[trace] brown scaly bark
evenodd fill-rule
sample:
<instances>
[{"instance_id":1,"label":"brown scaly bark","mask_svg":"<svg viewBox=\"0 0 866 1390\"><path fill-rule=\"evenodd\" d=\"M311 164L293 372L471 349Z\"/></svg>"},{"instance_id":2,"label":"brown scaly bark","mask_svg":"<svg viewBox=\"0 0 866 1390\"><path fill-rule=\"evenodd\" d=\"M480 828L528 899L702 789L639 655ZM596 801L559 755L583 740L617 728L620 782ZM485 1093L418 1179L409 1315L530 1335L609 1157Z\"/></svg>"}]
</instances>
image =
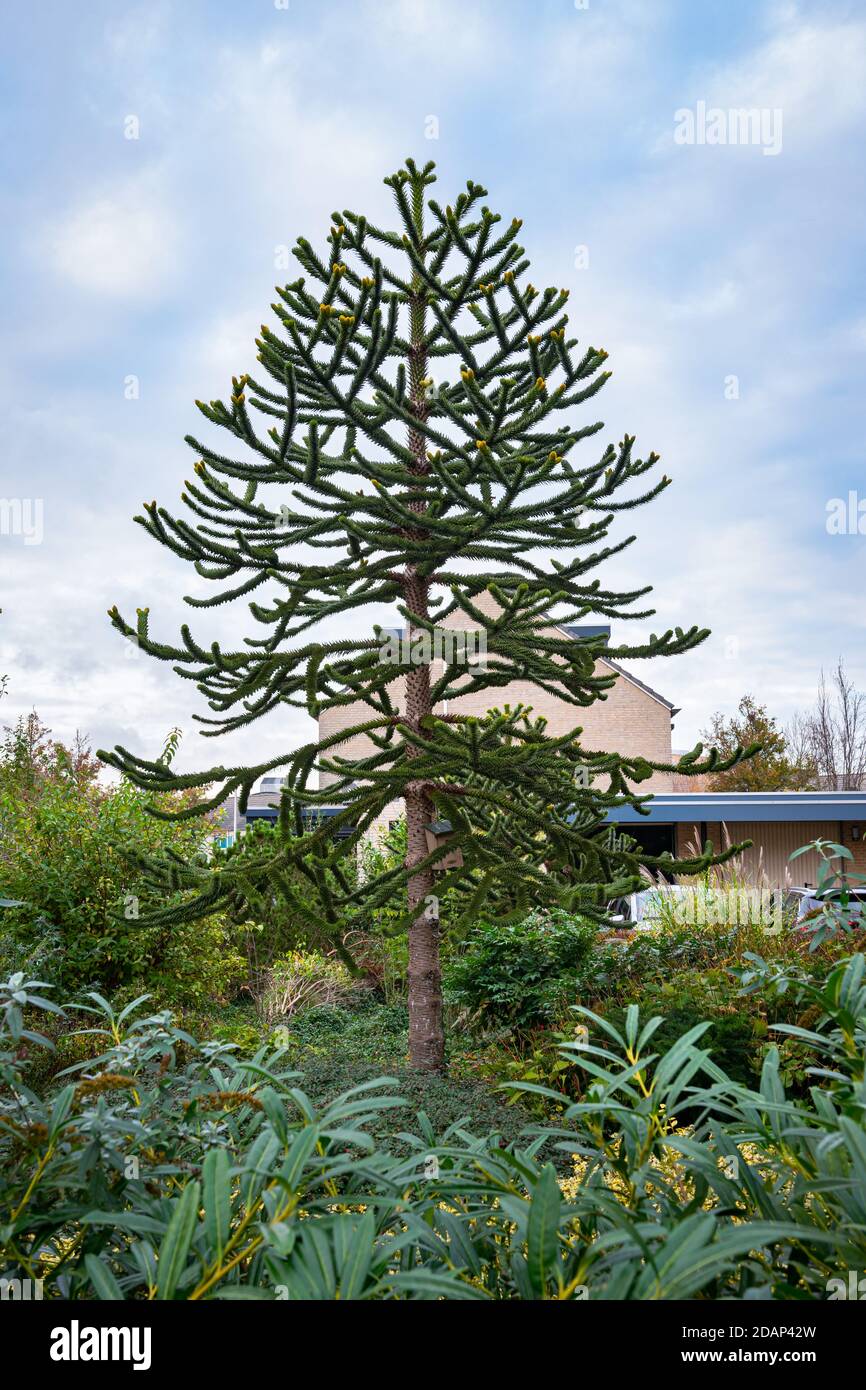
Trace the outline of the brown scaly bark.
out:
<instances>
[{"instance_id":1,"label":"brown scaly bark","mask_svg":"<svg viewBox=\"0 0 866 1390\"><path fill-rule=\"evenodd\" d=\"M411 873L407 884L408 907L419 909L409 928L408 1004L409 1022L409 1058L412 1068L436 1072L444 1067L444 1034L442 1014L439 913L435 898L433 872L429 869ZM424 285L417 273L413 278L413 298L410 305L410 344L408 368L411 411L422 421L426 419L426 356L423 345L425 326ZM406 867L410 870L428 854L424 827L433 817L434 809L422 782L410 783L404 788L407 829ZM428 665L411 666L406 678L406 721L415 729L432 711ZM415 565L407 564L402 585L405 605L421 618L428 618L429 578L419 574ZM408 441L414 460L412 471L422 478L429 474L424 436L410 427ZM413 217L420 237L423 227L423 187L419 180L413 190ZM410 504L412 509L423 513L426 504L421 500ZM416 628L409 624L410 649ZM423 527L414 536L424 538ZM414 756L410 745L406 756Z\"/></svg>"}]
</instances>

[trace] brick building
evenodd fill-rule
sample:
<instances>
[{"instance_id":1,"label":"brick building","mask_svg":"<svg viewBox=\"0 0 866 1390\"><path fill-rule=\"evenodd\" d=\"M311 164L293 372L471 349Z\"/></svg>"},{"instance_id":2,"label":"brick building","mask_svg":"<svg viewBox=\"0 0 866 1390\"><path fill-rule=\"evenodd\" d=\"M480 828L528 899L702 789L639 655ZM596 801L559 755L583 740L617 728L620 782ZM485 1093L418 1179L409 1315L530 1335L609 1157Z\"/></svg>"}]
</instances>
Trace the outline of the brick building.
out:
<instances>
[{"instance_id":1,"label":"brick building","mask_svg":"<svg viewBox=\"0 0 866 1390\"><path fill-rule=\"evenodd\" d=\"M706 778L688 778L668 773L656 773L639 789L655 794L647 816L626 809L616 813L616 822L653 851L686 855L709 838L716 848L748 839L754 842L738 862L744 877L759 876L777 886L789 882L812 886L817 880L818 856L814 852L789 865L789 854L817 837L843 844L852 852L854 871L866 873L866 792L717 793L706 790ZM547 720L548 731L556 737L582 725L582 741L588 749L639 755L658 762L672 762L680 755L672 750L673 719L679 710L668 700L611 659L602 657L597 662L596 672L617 677L607 696L584 710L530 684L515 681L502 689L458 696L439 708L441 712L483 715L490 706L522 703ZM319 721L320 738L330 737L363 721L369 712L361 702L325 711ZM249 818L274 818L280 779L271 778L251 800ZM375 750L367 735L353 735L331 750L341 756L362 756ZM609 636L609 626L559 627L551 623L550 634L575 637ZM440 626L459 632L472 626L463 613L453 613ZM402 805L396 803L384 811L378 826L383 830L402 813ZM395 706L401 708L404 680L401 676L389 687ZM320 787L327 788L334 776L323 773ZM433 661L433 679L443 664Z\"/></svg>"},{"instance_id":2,"label":"brick building","mask_svg":"<svg viewBox=\"0 0 866 1390\"><path fill-rule=\"evenodd\" d=\"M491 705L530 705L535 717L544 716L550 735L563 735L579 724L584 730L582 741L589 749L639 755L658 762L672 761L672 719L678 711L670 702L609 658L597 662L596 673L616 675L616 681L606 698L582 709L528 682L515 681L501 689L459 696L437 707L437 712L482 716ZM370 713L361 702L325 711L319 721L320 738L329 737L362 722ZM367 734L347 738L332 750L339 756L365 756L375 750ZM550 635L579 637L610 636L609 626L557 627L551 623ZM656 773L641 789L656 792L671 790L674 782L670 774ZM465 614L454 612L441 624L442 628L461 632L471 626ZM396 708L401 708L406 678L400 677L388 687ZM485 595L475 601L482 611L493 612L493 600ZM388 808L381 818L383 825L401 813L399 807ZM443 670L442 661L432 661L432 680ZM322 789L335 779L325 772L321 778Z\"/></svg>"}]
</instances>

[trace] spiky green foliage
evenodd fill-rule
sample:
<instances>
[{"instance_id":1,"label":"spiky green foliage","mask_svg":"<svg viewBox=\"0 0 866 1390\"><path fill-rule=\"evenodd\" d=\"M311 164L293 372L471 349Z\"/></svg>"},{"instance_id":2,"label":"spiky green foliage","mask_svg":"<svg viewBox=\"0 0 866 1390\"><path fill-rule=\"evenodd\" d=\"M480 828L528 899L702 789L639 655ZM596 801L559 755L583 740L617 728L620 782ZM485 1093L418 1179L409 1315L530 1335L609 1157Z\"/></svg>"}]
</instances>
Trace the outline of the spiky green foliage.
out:
<instances>
[{"instance_id":1,"label":"spiky green foliage","mask_svg":"<svg viewBox=\"0 0 866 1390\"><path fill-rule=\"evenodd\" d=\"M500 691L516 680L554 693L580 711L606 696L617 678L596 661L676 655L688 651L709 635L701 629L666 631L641 644L608 646L603 638L576 640L562 629L588 618L646 620L648 587L625 592L603 588L596 569L635 538L607 539L614 518L653 500L670 480L654 476L658 455L637 456L631 435L584 460L580 448L603 428L583 410L607 380L606 352L568 335L567 290L529 284L518 218L506 223L484 204L485 190L473 182L446 208L427 196L434 168L409 162L386 181L397 205L397 229L379 227L350 210L336 213L323 250L300 237L294 251L305 275L277 290L277 330L263 325L257 344L261 375L234 377L230 402L197 403L204 419L231 438L228 453L189 435L199 461L184 494L186 520L151 502L137 521L214 585L213 595L186 599L196 609L245 598L258 629L237 651L206 644L185 625L177 646L152 638L146 608L133 626L111 610L118 630L198 686L212 713L201 721L210 736L239 729L288 704L318 717L340 706L363 704L352 726L259 764L182 775L123 748L101 755L140 785L156 791L217 785L208 807L239 791L242 809L257 777L280 768L287 779L278 829L210 874L176 863L162 869L166 883L195 889L182 912L195 917L226 897L244 900L266 886L318 930L345 931L437 865L444 848L362 884L341 872L341 861L387 805L402 797L451 820L465 863L444 880L463 889L469 915L484 901L502 913L556 903L588 911L635 885L640 867L661 864L604 823L608 812L646 803L639 786L669 765L584 747L581 728L556 738L523 706L494 709L482 719L461 714L459 696ZM441 671L411 660L411 642L436 634L454 614L486 636L486 665L466 666L458 649L446 649ZM374 618L383 604L397 609L409 634L409 651L394 652ZM678 768L697 774L723 765L699 746ZM335 801L344 808L336 819L311 829L303 813ZM327 642L310 630L337 616L354 635ZM364 732L369 752L341 755L339 742ZM664 867L696 872L710 861L704 856ZM288 869L299 862L310 883L303 894ZM405 677L407 697L395 695L397 677ZM348 839L333 839L339 825L353 828ZM318 790L318 772L331 774L331 785ZM407 922L418 913L410 888Z\"/></svg>"}]
</instances>

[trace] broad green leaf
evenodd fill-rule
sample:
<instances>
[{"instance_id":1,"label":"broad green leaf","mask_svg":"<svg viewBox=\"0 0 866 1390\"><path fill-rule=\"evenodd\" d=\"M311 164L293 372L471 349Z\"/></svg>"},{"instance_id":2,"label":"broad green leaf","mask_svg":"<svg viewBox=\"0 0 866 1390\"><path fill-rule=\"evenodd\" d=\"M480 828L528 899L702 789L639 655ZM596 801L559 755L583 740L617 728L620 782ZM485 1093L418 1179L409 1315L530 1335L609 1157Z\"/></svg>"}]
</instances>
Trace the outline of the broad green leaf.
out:
<instances>
[{"instance_id":1,"label":"broad green leaf","mask_svg":"<svg viewBox=\"0 0 866 1390\"><path fill-rule=\"evenodd\" d=\"M231 1192L230 1165L227 1152L221 1148L209 1150L203 1163L202 1174L205 1229L210 1249L208 1254L219 1261L229 1237L231 1223Z\"/></svg>"},{"instance_id":2,"label":"broad green leaf","mask_svg":"<svg viewBox=\"0 0 866 1390\"><path fill-rule=\"evenodd\" d=\"M527 1266L529 1277L536 1294L543 1295L549 1275L557 1258L558 1246L558 1229L562 1206L562 1198L553 1164L546 1164L532 1194L527 1225Z\"/></svg>"},{"instance_id":3,"label":"broad green leaf","mask_svg":"<svg viewBox=\"0 0 866 1390\"><path fill-rule=\"evenodd\" d=\"M62 1128L72 1108L75 1096L75 1086L69 1084L58 1095L53 1106L49 1123L49 1137L54 1140Z\"/></svg>"},{"instance_id":4,"label":"broad green leaf","mask_svg":"<svg viewBox=\"0 0 866 1390\"><path fill-rule=\"evenodd\" d=\"M125 1212L109 1212L91 1211L83 1219L85 1225L116 1227L121 1230L161 1236L166 1228L165 1223L156 1217L133 1211Z\"/></svg>"},{"instance_id":5,"label":"broad green leaf","mask_svg":"<svg viewBox=\"0 0 866 1390\"><path fill-rule=\"evenodd\" d=\"M106 1301L124 1301L124 1296L113 1274L105 1263L99 1257L92 1253L88 1253L83 1260L92 1285L99 1299Z\"/></svg>"},{"instance_id":6,"label":"broad green leaf","mask_svg":"<svg viewBox=\"0 0 866 1390\"><path fill-rule=\"evenodd\" d=\"M376 1234L376 1219L374 1211L367 1211L354 1228L349 1249L342 1263L339 1273L339 1294L341 1300L351 1300L359 1298L364 1288L371 1265Z\"/></svg>"},{"instance_id":7,"label":"broad green leaf","mask_svg":"<svg viewBox=\"0 0 866 1390\"><path fill-rule=\"evenodd\" d=\"M297 1134L277 1175L280 1181L289 1191L294 1192L299 1189L301 1176L305 1165L316 1148L319 1137L319 1133L315 1125L307 1125Z\"/></svg>"},{"instance_id":8,"label":"broad green leaf","mask_svg":"<svg viewBox=\"0 0 866 1390\"><path fill-rule=\"evenodd\" d=\"M175 1208L159 1250L157 1270L157 1297L162 1300L172 1299L185 1268L197 1221L201 1192L201 1186L198 1180L194 1180L185 1187L181 1196L174 1204Z\"/></svg>"}]
</instances>

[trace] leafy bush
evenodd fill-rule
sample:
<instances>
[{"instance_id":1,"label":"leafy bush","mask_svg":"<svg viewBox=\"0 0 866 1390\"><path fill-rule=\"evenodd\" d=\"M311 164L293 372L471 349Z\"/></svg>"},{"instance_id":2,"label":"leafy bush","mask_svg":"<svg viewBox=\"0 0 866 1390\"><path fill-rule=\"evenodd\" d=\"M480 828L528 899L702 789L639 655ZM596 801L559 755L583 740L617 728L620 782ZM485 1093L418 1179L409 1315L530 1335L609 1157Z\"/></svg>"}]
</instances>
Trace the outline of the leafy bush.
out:
<instances>
[{"instance_id":1,"label":"leafy bush","mask_svg":"<svg viewBox=\"0 0 866 1390\"><path fill-rule=\"evenodd\" d=\"M464 952L449 963L443 976L448 1001L468 1010L484 1022L523 1030L553 1019L577 997L582 973L596 938L596 926L558 910L533 913L520 922L482 923L471 932Z\"/></svg>"},{"instance_id":2,"label":"leafy bush","mask_svg":"<svg viewBox=\"0 0 866 1390\"><path fill-rule=\"evenodd\" d=\"M808 1020L808 1003L792 982L812 979L819 988L838 961L842 941L826 941L818 951L808 953L803 935L793 932L765 933L748 925L739 927L677 926L636 933L629 942L601 947L591 956L583 975L582 1001L621 1029L628 1004L637 1003L643 1013L664 1015L657 1042L665 1047L700 1021L709 1025L705 1040L716 1063L743 1084L752 1084L760 1073L768 1046L770 1021L798 1024ZM737 992L737 982L743 978L744 965L763 958L747 946L759 943L771 964L790 984L786 991L774 992L770 1001L761 991ZM786 1041L781 1047L782 1068L788 1085L807 1085L798 1047Z\"/></svg>"},{"instance_id":3,"label":"leafy bush","mask_svg":"<svg viewBox=\"0 0 866 1390\"><path fill-rule=\"evenodd\" d=\"M3 909L1 948L6 968L38 968L41 974L69 993L94 985L111 992L149 988L161 1001L195 1003L226 995L243 975L244 963L221 916L170 928L146 925L147 912L165 905L165 899L134 866L129 856L162 848L189 857L204 853L210 827L203 821L164 822L148 814L146 796L126 782L105 788L96 781L96 765L83 747L75 753L48 740L47 733L33 716L8 733L0 756L0 896L20 904Z\"/></svg>"},{"instance_id":4,"label":"leafy bush","mask_svg":"<svg viewBox=\"0 0 866 1390\"><path fill-rule=\"evenodd\" d=\"M702 972L737 966L747 951L761 949L775 959L797 962L803 955L803 941L790 932L769 934L750 924L733 926L693 925L676 923L635 932L629 939L615 941L602 939L588 960L583 975L586 997L593 1000L614 999L628 1003L634 996L633 991L654 982L666 983L685 971Z\"/></svg>"},{"instance_id":5,"label":"leafy bush","mask_svg":"<svg viewBox=\"0 0 866 1390\"><path fill-rule=\"evenodd\" d=\"M662 985L649 986L635 998L645 1016L662 1011L664 1020L655 1036L655 1046L664 1051L695 1026L707 1022L703 1040L714 1062L733 1079L745 1085L753 1085L760 1070L768 1033L765 1019L739 1006L733 997L732 983L723 972L715 972L709 977L693 972L687 972ZM624 1026L628 1008L619 1006L604 1010L605 1019L620 1031Z\"/></svg>"},{"instance_id":6,"label":"leafy bush","mask_svg":"<svg viewBox=\"0 0 866 1390\"><path fill-rule=\"evenodd\" d=\"M562 1053L586 1078L579 1101L549 1092L564 1108L561 1127L507 1146L449 1120L437 1105L438 1085L415 1076L416 1096L448 1125L438 1133L428 1115L412 1117L386 1077L315 1105L278 1049L242 1059L223 1043L198 1043L164 1014L137 1019L142 1000L117 1014L96 995L89 1002L102 1055L72 1073L78 1077L50 1096L31 1088L23 1049L40 1046L40 1035L24 1026L26 1009L57 1009L20 976L0 986L0 1211L0 1262L4 1276L42 1278L47 1297L81 1298L498 1299L821 1298L866 1261L863 1197L866 1040L866 959L860 954L834 966L820 994L820 1013L811 1029L779 1028L811 1048L814 1089L800 1101L786 1095L775 1048L765 1058L758 1089L738 1085L711 1061L700 1024L662 1053L655 1045L662 1023L629 1008L621 1030L581 1007L575 1011L590 1032ZM544 1141L577 1158L565 1182L537 1156ZM687 1130L677 1120L683 1104L699 1116ZM767 980L777 992L783 977L771 968ZM390 1136L378 1146L371 1130Z\"/></svg>"},{"instance_id":7,"label":"leafy bush","mask_svg":"<svg viewBox=\"0 0 866 1390\"><path fill-rule=\"evenodd\" d=\"M512 1038L488 1037L479 1049L462 1053L452 1068L461 1076L472 1076L491 1085L503 1085L509 1082L526 1082L548 1088L561 1087L574 1099L578 1092L573 1089L578 1079L577 1071L562 1052L562 1045L573 1038L574 1033L546 1028L541 1028ZM508 1097L508 1104L519 1102L536 1117L547 1119L562 1113L565 1102L553 1102L544 1095L533 1092L519 1093L512 1090Z\"/></svg>"}]
</instances>

